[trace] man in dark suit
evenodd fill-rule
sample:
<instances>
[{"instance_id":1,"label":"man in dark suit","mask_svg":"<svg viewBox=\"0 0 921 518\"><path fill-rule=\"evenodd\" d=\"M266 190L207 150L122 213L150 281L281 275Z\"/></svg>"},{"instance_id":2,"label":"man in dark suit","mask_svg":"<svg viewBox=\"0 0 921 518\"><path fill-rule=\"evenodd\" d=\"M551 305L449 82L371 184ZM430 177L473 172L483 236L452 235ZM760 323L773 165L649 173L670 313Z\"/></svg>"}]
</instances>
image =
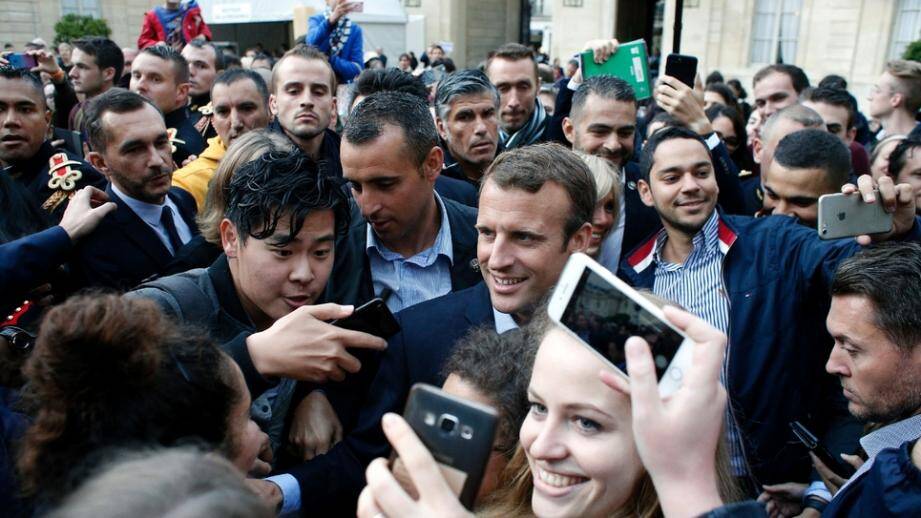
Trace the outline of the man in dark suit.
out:
<instances>
[{"instance_id":1,"label":"man in dark suit","mask_svg":"<svg viewBox=\"0 0 921 518\"><path fill-rule=\"evenodd\" d=\"M341 146L341 161L345 179L350 183L354 203L351 229L337 243L335 266L327 287L327 300L338 303L360 305L375 297L382 297L392 312L474 285L482 280L476 261L476 209L451 200L435 191L435 182L441 172L443 160L435 127L425 102L416 96L404 92L382 91L366 97L354 109L345 128ZM381 352L370 350L357 353L363 369L342 383L327 387L326 393L347 433L353 425L358 408L376 372Z\"/></svg>"},{"instance_id":2,"label":"man in dark suit","mask_svg":"<svg viewBox=\"0 0 921 518\"><path fill-rule=\"evenodd\" d=\"M486 176L481 190L477 226L479 234L477 256L485 283L408 308L396 315L403 330L390 340L353 432L327 453L289 471L289 477L297 482L297 490L284 490L283 511L298 509L300 502L310 502L312 512L322 515L354 513L355 502L364 482L364 468L373 458L386 454L389 447L380 427L380 418L387 412L400 412L412 384L419 382L441 385L443 381L442 367L457 340L477 326L492 326L500 333L528 322L536 309L552 288L571 253L584 251L589 244L595 199L592 176L583 162L558 144L543 144L516 149L499 157Z\"/></svg>"},{"instance_id":3,"label":"man in dark suit","mask_svg":"<svg viewBox=\"0 0 921 518\"><path fill-rule=\"evenodd\" d=\"M86 285L127 289L160 272L170 261L177 250L197 233L195 221L195 203L191 196L180 189L171 187L173 164L170 140L162 114L151 101L135 93L116 89L94 98L86 110L89 141L93 150L88 156L92 164L110 180L106 193L117 206L116 211L105 218L95 233L80 245L78 253L79 269Z\"/></svg>"}]
</instances>

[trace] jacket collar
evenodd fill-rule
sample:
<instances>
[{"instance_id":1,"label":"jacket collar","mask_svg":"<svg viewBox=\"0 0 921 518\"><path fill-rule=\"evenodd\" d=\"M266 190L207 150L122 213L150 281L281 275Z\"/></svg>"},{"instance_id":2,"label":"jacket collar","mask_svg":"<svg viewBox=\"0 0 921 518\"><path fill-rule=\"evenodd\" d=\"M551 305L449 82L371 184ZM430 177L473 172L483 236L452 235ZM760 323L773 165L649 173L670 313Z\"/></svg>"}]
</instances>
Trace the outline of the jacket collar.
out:
<instances>
[{"instance_id":1,"label":"jacket collar","mask_svg":"<svg viewBox=\"0 0 921 518\"><path fill-rule=\"evenodd\" d=\"M233 281L232 275L226 255L221 254L217 260L207 269L208 275L211 280L217 295L219 306L228 314L235 319L255 329L255 326L243 307Z\"/></svg>"},{"instance_id":2,"label":"jacket collar","mask_svg":"<svg viewBox=\"0 0 921 518\"><path fill-rule=\"evenodd\" d=\"M660 234L666 231L663 227L631 252L627 257L627 264L637 273L641 273L654 263L654 259L657 239ZM738 236L736 231L730 225L721 214L718 214L718 236L720 252L725 255L736 241Z\"/></svg>"}]
</instances>

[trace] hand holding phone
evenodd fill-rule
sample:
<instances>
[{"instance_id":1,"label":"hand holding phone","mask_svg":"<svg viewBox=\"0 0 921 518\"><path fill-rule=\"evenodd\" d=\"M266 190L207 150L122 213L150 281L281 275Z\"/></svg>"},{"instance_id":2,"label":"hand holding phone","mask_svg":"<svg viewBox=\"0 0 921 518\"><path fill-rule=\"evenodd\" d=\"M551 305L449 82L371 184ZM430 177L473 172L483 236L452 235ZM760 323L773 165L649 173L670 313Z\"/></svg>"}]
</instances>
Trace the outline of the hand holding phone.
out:
<instances>
[{"instance_id":1,"label":"hand holding phone","mask_svg":"<svg viewBox=\"0 0 921 518\"><path fill-rule=\"evenodd\" d=\"M666 59L665 71L665 75L673 77L681 81L689 87L693 89L697 72L698 59L693 56L678 54L669 54Z\"/></svg>"},{"instance_id":2,"label":"hand holding phone","mask_svg":"<svg viewBox=\"0 0 921 518\"><path fill-rule=\"evenodd\" d=\"M789 425L793 433L798 440L822 462L825 466L836 474L844 478L848 478L856 472L855 468L841 459L834 456L828 450L811 431L798 421L791 421Z\"/></svg>"},{"instance_id":3,"label":"hand holding phone","mask_svg":"<svg viewBox=\"0 0 921 518\"><path fill-rule=\"evenodd\" d=\"M10 53L12 54L7 54L3 57L8 61L10 67L16 70L30 70L37 65L36 59L31 55L24 53Z\"/></svg>"},{"instance_id":4,"label":"hand holding phone","mask_svg":"<svg viewBox=\"0 0 921 518\"><path fill-rule=\"evenodd\" d=\"M492 450L498 421L498 413L490 407L456 397L430 385L417 383L411 389L404 414L406 421L437 462L446 483L467 509L472 509ZM394 476L408 493L415 498L423 491L414 484L414 479L404 463L396 456L392 462Z\"/></svg>"},{"instance_id":5,"label":"hand holding phone","mask_svg":"<svg viewBox=\"0 0 921 518\"><path fill-rule=\"evenodd\" d=\"M669 322L693 340L694 354L682 388L664 401L659 396L653 358L648 344L634 337L626 344L628 380L610 371L602 371L599 375L605 384L630 398L633 434L640 457L655 486L664 515L701 515L722 504L716 482L715 452L721 437L728 395L719 380L727 342L727 336L696 316L673 307L665 307L663 313Z\"/></svg>"},{"instance_id":6,"label":"hand holding phone","mask_svg":"<svg viewBox=\"0 0 921 518\"><path fill-rule=\"evenodd\" d=\"M887 213L881 203L868 204L863 201L862 197L856 194L832 194L821 196L818 201L818 209L817 230L821 239L827 240L888 232L892 229L893 221L892 214Z\"/></svg>"},{"instance_id":7,"label":"hand holding phone","mask_svg":"<svg viewBox=\"0 0 921 518\"><path fill-rule=\"evenodd\" d=\"M473 518L473 514L464 508L442 475L439 465L405 420L398 415L389 413L384 415L381 422L383 431L409 476L420 489L417 497L410 496L400 485L388 467L388 461L381 458L375 459L366 470L367 485L359 496L357 512L358 518L371 518L383 516L445 516Z\"/></svg>"},{"instance_id":8,"label":"hand holding phone","mask_svg":"<svg viewBox=\"0 0 921 518\"><path fill-rule=\"evenodd\" d=\"M680 385L690 360L693 342L668 322L659 308L587 255L576 253L570 257L551 296L548 311L551 318L626 377L626 358L625 345L628 338L635 335L644 338L652 350L660 391L663 396L673 393Z\"/></svg>"},{"instance_id":9,"label":"hand holding phone","mask_svg":"<svg viewBox=\"0 0 921 518\"><path fill-rule=\"evenodd\" d=\"M354 310L352 314L347 317L331 321L332 325L343 328L366 333L383 338L389 338L399 332L401 328L392 313L381 298L375 298Z\"/></svg>"}]
</instances>

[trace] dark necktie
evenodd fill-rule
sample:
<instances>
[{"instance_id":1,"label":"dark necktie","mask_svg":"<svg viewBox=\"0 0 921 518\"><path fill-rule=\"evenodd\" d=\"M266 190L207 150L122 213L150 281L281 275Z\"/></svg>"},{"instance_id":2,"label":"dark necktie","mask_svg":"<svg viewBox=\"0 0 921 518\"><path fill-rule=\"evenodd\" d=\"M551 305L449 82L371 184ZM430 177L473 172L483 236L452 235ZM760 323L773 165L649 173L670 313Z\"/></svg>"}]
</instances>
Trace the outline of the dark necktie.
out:
<instances>
[{"instance_id":1,"label":"dark necktie","mask_svg":"<svg viewBox=\"0 0 921 518\"><path fill-rule=\"evenodd\" d=\"M173 256L180 249L183 243L178 233L172 214L172 209L168 206L164 206L162 210L160 219L162 227L166 230L170 243L173 249Z\"/></svg>"}]
</instances>

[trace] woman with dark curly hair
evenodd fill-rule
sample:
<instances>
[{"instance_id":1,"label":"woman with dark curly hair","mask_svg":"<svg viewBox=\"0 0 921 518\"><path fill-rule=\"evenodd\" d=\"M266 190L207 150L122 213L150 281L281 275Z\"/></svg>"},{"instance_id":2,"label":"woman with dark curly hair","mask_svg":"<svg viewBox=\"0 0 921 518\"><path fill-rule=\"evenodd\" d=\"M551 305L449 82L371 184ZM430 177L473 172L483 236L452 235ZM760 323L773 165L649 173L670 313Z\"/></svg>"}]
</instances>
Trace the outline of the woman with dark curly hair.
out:
<instances>
[{"instance_id":1,"label":"woman with dark curly hair","mask_svg":"<svg viewBox=\"0 0 921 518\"><path fill-rule=\"evenodd\" d=\"M172 323L152 301L122 298L116 295L87 295L75 297L49 311L42 322L35 349L24 370L27 384L22 397L35 418L23 439L17 460L24 494L35 499L40 510L59 501L114 451L126 448L191 444L225 455L245 474L257 463L257 456L266 438L249 418L250 397L239 369L233 361L205 336Z\"/></svg>"}]
</instances>

